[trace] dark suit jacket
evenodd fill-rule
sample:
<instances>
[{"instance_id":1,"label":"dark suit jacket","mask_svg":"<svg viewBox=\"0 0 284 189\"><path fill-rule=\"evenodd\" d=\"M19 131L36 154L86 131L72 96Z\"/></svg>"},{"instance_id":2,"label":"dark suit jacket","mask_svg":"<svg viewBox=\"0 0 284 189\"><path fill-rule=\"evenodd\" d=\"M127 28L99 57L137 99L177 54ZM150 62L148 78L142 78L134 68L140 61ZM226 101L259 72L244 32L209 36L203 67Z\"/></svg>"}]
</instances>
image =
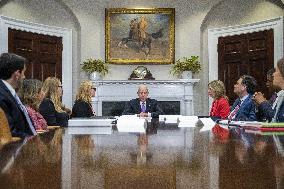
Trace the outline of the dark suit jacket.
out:
<instances>
[{"instance_id":1,"label":"dark suit jacket","mask_svg":"<svg viewBox=\"0 0 284 189\"><path fill-rule=\"evenodd\" d=\"M12 136L19 137L23 138L27 136L33 135L31 130L25 117L23 113L15 99L9 90L5 85L1 79L0 81L0 106L3 110L5 113L8 120L9 125Z\"/></svg>"},{"instance_id":2,"label":"dark suit jacket","mask_svg":"<svg viewBox=\"0 0 284 189\"><path fill-rule=\"evenodd\" d=\"M69 115L67 113L63 112L57 112L53 103L49 98L45 98L41 103L39 107L39 111L40 113L44 118L49 126L61 126L66 127L68 124Z\"/></svg>"},{"instance_id":3,"label":"dark suit jacket","mask_svg":"<svg viewBox=\"0 0 284 189\"><path fill-rule=\"evenodd\" d=\"M266 102L262 102L258 107L258 113L259 111L258 116L259 116L258 120L261 121L268 120L270 122L274 116L275 112L276 111L272 109L272 104L268 101L264 101Z\"/></svg>"},{"instance_id":4,"label":"dark suit jacket","mask_svg":"<svg viewBox=\"0 0 284 189\"><path fill-rule=\"evenodd\" d=\"M92 109L91 104L88 103L88 102L81 100L76 100L73 106L72 111L71 117L89 117L94 116L93 110Z\"/></svg>"},{"instance_id":5,"label":"dark suit jacket","mask_svg":"<svg viewBox=\"0 0 284 189\"><path fill-rule=\"evenodd\" d=\"M251 97L251 95L249 95L243 102L240 107L238 111L234 120L249 121L256 121L255 106L255 105ZM240 99L238 98L234 103L232 107L231 106L231 111L240 103Z\"/></svg>"},{"instance_id":6,"label":"dark suit jacket","mask_svg":"<svg viewBox=\"0 0 284 189\"><path fill-rule=\"evenodd\" d=\"M125 115L140 114L141 112L140 99L138 98L134 99L133 99L126 103L126 104L125 108L122 114ZM157 101L158 100L148 98L146 101L146 110L147 114L149 112L153 118L158 118L159 116L159 115L163 114L163 113L162 109L158 106Z\"/></svg>"}]
</instances>

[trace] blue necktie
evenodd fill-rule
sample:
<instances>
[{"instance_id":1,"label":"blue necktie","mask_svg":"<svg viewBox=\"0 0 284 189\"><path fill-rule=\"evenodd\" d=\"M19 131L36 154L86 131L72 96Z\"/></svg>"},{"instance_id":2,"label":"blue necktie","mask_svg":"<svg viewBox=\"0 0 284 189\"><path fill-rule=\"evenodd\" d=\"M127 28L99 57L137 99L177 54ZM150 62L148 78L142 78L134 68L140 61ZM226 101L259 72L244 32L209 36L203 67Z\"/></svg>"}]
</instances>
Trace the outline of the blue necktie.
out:
<instances>
[{"instance_id":1,"label":"blue necktie","mask_svg":"<svg viewBox=\"0 0 284 189\"><path fill-rule=\"evenodd\" d=\"M144 112L145 114L146 109L145 102L142 102L141 107L141 112Z\"/></svg>"},{"instance_id":2,"label":"blue necktie","mask_svg":"<svg viewBox=\"0 0 284 189\"><path fill-rule=\"evenodd\" d=\"M23 105L17 94L16 93L15 98L20 108L24 114L29 126L30 130L32 131L33 135L36 135L37 134L34 127L32 122L29 116L25 106Z\"/></svg>"}]
</instances>

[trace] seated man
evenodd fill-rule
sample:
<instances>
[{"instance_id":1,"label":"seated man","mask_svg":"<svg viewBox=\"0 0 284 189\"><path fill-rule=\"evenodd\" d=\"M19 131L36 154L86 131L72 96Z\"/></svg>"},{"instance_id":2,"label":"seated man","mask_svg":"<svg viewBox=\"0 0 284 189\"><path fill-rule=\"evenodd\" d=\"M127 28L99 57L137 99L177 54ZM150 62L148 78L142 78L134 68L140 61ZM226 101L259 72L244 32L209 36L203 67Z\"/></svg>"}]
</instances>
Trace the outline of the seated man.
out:
<instances>
[{"instance_id":1,"label":"seated man","mask_svg":"<svg viewBox=\"0 0 284 189\"><path fill-rule=\"evenodd\" d=\"M125 109L122 114L125 115L139 114L140 117L149 117L158 118L163 112L157 103L157 100L152 99L148 98L148 94L149 94L147 86L143 85L140 85L137 93L139 98L133 99L129 101L126 105Z\"/></svg>"},{"instance_id":2,"label":"seated man","mask_svg":"<svg viewBox=\"0 0 284 189\"><path fill-rule=\"evenodd\" d=\"M19 137L23 138L27 136L36 135L36 132L33 124L29 116L25 107L20 100L15 90L17 89L22 81L25 77L25 72L26 68L25 63L26 63L26 59L22 57L15 54L7 53L3 53L0 57L0 106L5 113L8 120L9 125L12 136Z\"/></svg>"},{"instance_id":3,"label":"seated man","mask_svg":"<svg viewBox=\"0 0 284 189\"><path fill-rule=\"evenodd\" d=\"M239 97L234 103L231 109L230 113L228 117L229 120L235 120L250 121L254 121L256 120L255 107L254 101L252 99L252 94L254 93L254 89L256 85L256 80L251 76L247 75L243 75L237 82L234 86L234 93L238 95Z\"/></svg>"},{"instance_id":4,"label":"seated man","mask_svg":"<svg viewBox=\"0 0 284 189\"><path fill-rule=\"evenodd\" d=\"M275 69L272 69L267 72L267 80L266 85L270 93L273 93L270 99L268 100L267 101L262 92L255 92L253 99L258 107L257 108L257 113L256 113L258 121L266 121L266 120L270 122L274 116L275 111L274 113L275 105L276 105L275 101L277 97L277 92L280 90L282 90L278 87L273 85L273 74L275 71Z\"/></svg>"}]
</instances>

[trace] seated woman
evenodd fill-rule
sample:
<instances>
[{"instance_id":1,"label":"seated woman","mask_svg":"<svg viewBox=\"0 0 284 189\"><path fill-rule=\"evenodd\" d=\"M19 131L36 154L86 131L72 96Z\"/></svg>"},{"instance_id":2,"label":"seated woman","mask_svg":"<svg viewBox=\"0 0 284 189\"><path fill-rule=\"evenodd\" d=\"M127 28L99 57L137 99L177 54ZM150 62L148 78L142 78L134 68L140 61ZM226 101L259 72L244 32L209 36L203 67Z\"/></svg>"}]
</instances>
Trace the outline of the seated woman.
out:
<instances>
[{"instance_id":1,"label":"seated woman","mask_svg":"<svg viewBox=\"0 0 284 189\"><path fill-rule=\"evenodd\" d=\"M52 77L48 77L44 82L43 84L42 91L44 95L44 98L39 107L39 111L43 116L47 122L48 126L61 126L65 127L69 124L68 123L69 116L67 112L63 110L63 106L60 99L60 95L61 87L62 87L61 83L58 78Z\"/></svg>"},{"instance_id":2,"label":"seated woman","mask_svg":"<svg viewBox=\"0 0 284 189\"><path fill-rule=\"evenodd\" d=\"M33 122L35 127L36 131L43 130L47 130L47 122L39 112L39 106L43 98L43 96L41 92L42 82L36 79L25 79L22 83L22 84L18 92L18 94L21 99L21 100L26 107L27 111Z\"/></svg>"},{"instance_id":3,"label":"seated woman","mask_svg":"<svg viewBox=\"0 0 284 189\"><path fill-rule=\"evenodd\" d=\"M77 93L75 103L73 107L71 117L89 117L94 116L94 114L91 103L92 93L92 82L90 81L83 81L80 86Z\"/></svg>"},{"instance_id":4,"label":"seated woman","mask_svg":"<svg viewBox=\"0 0 284 189\"><path fill-rule=\"evenodd\" d=\"M222 119L226 119L228 116L230 112L230 108L228 100L228 98L225 94L225 87L223 82L219 80L214 80L208 84L208 95L214 99L210 112L210 116L219 117Z\"/></svg>"},{"instance_id":5,"label":"seated woman","mask_svg":"<svg viewBox=\"0 0 284 189\"><path fill-rule=\"evenodd\" d=\"M274 109L275 111L274 116L272 120L272 122L284 122L284 58L283 58L278 61L275 71L273 75L273 84L281 89L282 90L277 93L277 97L275 101L275 105Z\"/></svg>"}]
</instances>

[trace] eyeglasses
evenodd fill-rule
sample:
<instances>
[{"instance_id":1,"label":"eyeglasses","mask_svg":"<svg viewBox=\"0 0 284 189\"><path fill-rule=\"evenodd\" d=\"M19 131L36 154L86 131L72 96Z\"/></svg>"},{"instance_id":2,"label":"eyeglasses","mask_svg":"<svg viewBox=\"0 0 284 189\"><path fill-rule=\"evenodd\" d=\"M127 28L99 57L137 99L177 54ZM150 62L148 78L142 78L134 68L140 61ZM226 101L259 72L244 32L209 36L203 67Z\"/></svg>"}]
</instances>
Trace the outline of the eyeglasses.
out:
<instances>
[{"instance_id":1,"label":"eyeglasses","mask_svg":"<svg viewBox=\"0 0 284 189\"><path fill-rule=\"evenodd\" d=\"M58 85L58 87L62 88L62 85Z\"/></svg>"}]
</instances>

